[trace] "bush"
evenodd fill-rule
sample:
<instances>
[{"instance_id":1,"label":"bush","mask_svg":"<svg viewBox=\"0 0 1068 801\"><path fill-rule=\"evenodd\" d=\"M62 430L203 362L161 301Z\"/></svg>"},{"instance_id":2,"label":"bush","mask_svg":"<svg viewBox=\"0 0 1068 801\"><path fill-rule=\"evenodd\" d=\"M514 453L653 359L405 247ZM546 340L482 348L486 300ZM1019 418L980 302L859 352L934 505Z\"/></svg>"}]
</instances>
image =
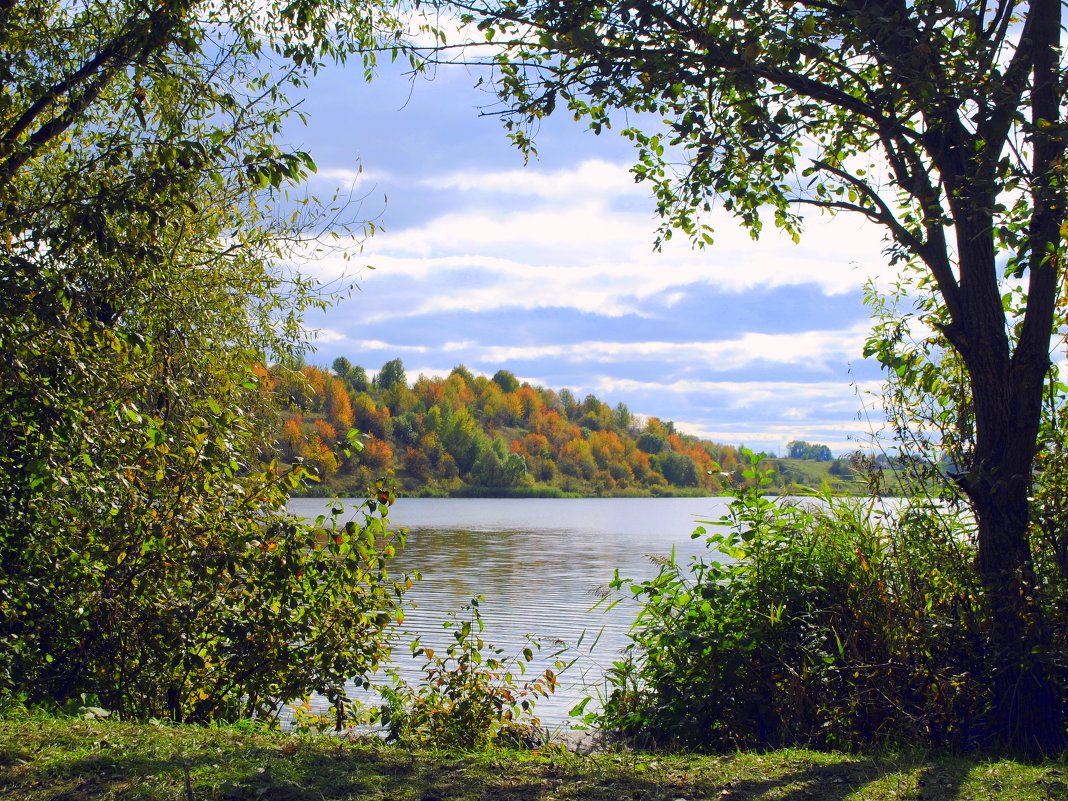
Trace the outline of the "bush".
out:
<instances>
[{"instance_id":1,"label":"bush","mask_svg":"<svg viewBox=\"0 0 1068 801\"><path fill-rule=\"evenodd\" d=\"M990 704L985 626L968 517L913 500L887 512L875 500L841 499L825 494L806 504L772 501L759 494L770 478L757 472L755 462L746 474L755 486L738 492L720 530L696 530L718 554L683 565L668 560L655 578L639 584L617 579L615 587L628 586L642 604L627 654L611 671L612 691L600 723L631 737L712 749L793 744L851 748L876 744L920 744L965 748L974 744Z\"/></svg>"},{"instance_id":2,"label":"bush","mask_svg":"<svg viewBox=\"0 0 1068 801\"><path fill-rule=\"evenodd\" d=\"M7 569L0 585L3 674L0 694L38 704L62 704L87 694L97 697L101 706L126 719L166 718L190 722L229 721L251 717L273 720L284 703L316 693L343 696L346 682L364 677L389 656L386 628L396 615L404 585L390 577L385 566L396 545L386 527L386 512L393 496L384 488L361 506L362 522L340 523L335 514L306 525L285 513L286 489L301 473L279 476L272 467L235 479L207 461L189 457L187 481L163 481L146 496L140 487L113 486L110 501L102 510L88 505L66 519L54 518L54 533L23 540L14 536L0 537L0 557ZM63 507L38 510L58 515Z\"/></svg>"},{"instance_id":3,"label":"bush","mask_svg":"<svg viewBox=\"0 0 1068 801\"><path fill-rule=\"evenodd\" d=\"M391 740L416 745L450 748L477 749L493 743L514 745L538 743L540 722L534 713L536 701L555 691L558 671L565 666L557 660L553 666L530 678L521 678L539 646L534 640L516 656L506 656L503 650L482 640L484 625L478 605L482 598L478 595L464 609L470 616L462 620L454 614L443 626L453 630L453 641L447 648L444 656L417 641L412 644L412 656L425 658L422 681L414 686L397 678L394 687L382 688L386 703L382 708L381 719L388 727Z\"/></svg>"}]
</instances>

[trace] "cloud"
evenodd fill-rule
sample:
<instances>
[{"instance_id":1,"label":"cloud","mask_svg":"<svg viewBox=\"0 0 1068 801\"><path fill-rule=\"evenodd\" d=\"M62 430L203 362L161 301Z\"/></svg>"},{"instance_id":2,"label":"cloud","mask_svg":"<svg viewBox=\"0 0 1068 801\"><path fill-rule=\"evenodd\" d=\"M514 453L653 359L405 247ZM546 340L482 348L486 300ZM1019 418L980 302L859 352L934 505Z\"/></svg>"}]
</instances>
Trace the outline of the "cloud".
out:
<instances>
[{"instance_id":1,"label":"cloud","mask_svg":"<svg viewBox=\"0 0 1068 801\"><path fill-rule=\"evenodd\" d=\"M402 39L413 46L423 49L436 66L448 64L450 57L456 58L457 63L453 68L465 65L465 50L472 49L483 59L490 57L500 50L500 46L487 41L485 33L477 28L477 24L463 23L458 16L442 11L440 7L432 8L415 6L397 15L406 28ZM450 48L459 48L454 53ZM442 50L443 45L449 49Z\"/></svg>"},{"instance_id":2,"label":"cloud","mask_svg":"<svg viewBox=\"0 0 1068 801\"><path fill-rule=\"evenodd\" d=\"M522 169L492 172L457 172L427 179L423 182L431 188L520 195L530 195L555 200L572 199L578 196L643 194L644 190L635 183L628 166L597 160L582 162L575 168L542 173L534 169Z\"/></svg>"},{"instance_id":3,"label":"cloud","mask_svg":"<svg viewBox=\"0 0 1068 801\"><path fill-rule=\"evenodd\" d=\"M676 428L685 433L715 442L727 444L743 444L754 450L767 450L783 456L787 442L800 440L827 445L835 453L840 455L857 450L865 450L871 445L872 437L858 432L858 425L855 421L841 422L825 422L803 425L788 423L768 423L754 424L755 421L734 426L712 425L682 421L675 421Z\"/></svg>"},{"instance_id":4,"label":"cloud","mask_svg":"<svg viewBox=\"0 0 1068 801\"><path fill-rule=\"evenodd\" d=\"M347 347L351 348L353 353L359 353L371 351L382 351L395 354L399 353L406 354L423 354L433 349L429 346L419 345L409 345L390 343L379 340L355 339L328 329L318 329L316 339L320 342L327 342L333 344L344 342Z\"/></svg>"},{"instance_id":5,"label":"cloud","mask_svg":"<svg viewBox=\"0 0 1068 801\"><path fill-rule=\"evenodd\" d=\"M843 331L814 331L776 335L748 333L737 339L696 342L644 341L584 341L566 344L521 346L495 345L468 348L482 361L498 363L547 358L561 359L571 362L614 363L631 362L642 359L679 363L699 363L714 371L732 371L756 362L799 364L814 369L823 369L826 362L832 359L843 361L859 357L868 329L868 325L859 325Z\"/></svg>"},{"instance_id":6,"label":"cloud","mask_svg":"<svg viewBox=\"0 0 1068 801\"><path fill-rule=\"evenodd\" d=\"M814 372L840 371L847 362L859 359L868 328L865 323L841 330L806 331L778 334L747 333L732 339L700 341L666 341L587 340L552 344L495 344L471 340L449 341L439 344L415 345L372 339L349 338L333 329L325 329L320 341L337 342L344 339L357 350L408 353L462 353L466 359L479 364L503 364L526 363L549 360L556 364L585 365L589 371L639 362L654 363L664 369L669 365L700 365L703 373L733 373L752 368L758 364L799 367ZM658 389L683 391L704 390L707 383L695 385L681 382L672 386L657 385ZM629 388L637 388L641 382L631 379L635 383Z\"/></svg>"},{"instance_id":7,"label":"cloud","mask_svg":"<svg viewBox=\"0 0 1068 801\"><path fill-rule=\"evenodd\" d=\"M845 381L804 382L798 381L719 381L685 379L663 383L625 378L602 376L597 383L597 389L606 394L620 392L646 392L688 394L712 394L726 400L724 405L734 408L742 408L769 401L782 406L785 399L795 408L803 401L818 402L825 405L830 402L841 402L843 398L854 398L881 391L882 381L860 381L855 388ZM853 405L859 408L860 404L854 401Z\"/></svg>"},{"instance_id":8,"label":"cloud","mask_svg":"<svg viewBox=\"0 0 1068 801\"><path fill-rule=\"evenodd\" d=\"M525 212L497 219L483 214L447 215L420 229L385 234L366 241L357 262L375 267L377 272L363 277L366 284L378 284L402 277L435 282L434 292L413 296L413 303L401 309L381 310L378 318L416 315L452 309L476 312L510 307L527 308L565 307L612 316L648 313L642 300L675 290L674 303L686 296L678 288L698 283L741 294L750 289L812 284L828 295L856 291L874 271L869 260L861 264L854 257L865 245L849 246L850 237L827 228L821 232L828 245L815 251L773 241L757 246L731 247L727 244L700 253L673 247L660 254L649 251L648 221L571 209L573 218L564 209L556 212ZM307 263L305 269L323 278L352 274L358 240L352 239L350 248ZM463 281L452 280L462 272Z\"/></svg>"},{"instance_id":9,"label":"cloud","mask_svg":"<svg viewBox=\"0 0 1068 801\"><path fill-rule=\"evenodd\" d=\"M344 333L328 328L319 328L308 331L317 344L333 344L348 341L348 338Z\"/></svg>"},{"instance_id":10,"label":"cloud","mask_svg":"<svg viewBox=\"0 0 1068 801\"><path fill-rule=\"evenodd\" d=\"M566 171L540 172L535 170L449 174L426 182L485 200L467 209L459 201L441 206L440 212L421 224L389 230L364 241L360 261L377 267L378 273L366 280L377 283L401 277L435 281L434 289L398 313L412 316L454 308L475 312L508 307L537 308L564 306L605 315L644 314L642 299L675 291L675 303L685 295L678 288L699 282L737 293L756 288L813 284L829 295L855 291L873 277L885 282L893 274L885 267L880 231L850 218L812 217L800 246L778 231L768 230L757 243L725 212L715 212L716 242L699 252L677 237L657 253L652 248L657 222L651 212L615 207L610 200L620 194L635 192L625 167L591 160ZM352 263L337 253L309 263L307 269L323 277L351 273ZM534 200L518 208L504 208L492 198L503 192L530 195ZM346 249L344 238L323 243ZM381 311L380 316L395 316L399 310ZM459 271L466 275L463 281L452 280Z\"/></svg>"},{"instance_id":11,"label":"cloud","mask_svg":"<svg viewBox=\"0 0 1068 801\"><path fill-rule=\"evenodd\" d=\"M339 185L385 181L389 179L389 175L381 171L366 171L362 169L338 168L322 168L308 177L313 180L335 183Z\"/></svg>"}]
</instances>

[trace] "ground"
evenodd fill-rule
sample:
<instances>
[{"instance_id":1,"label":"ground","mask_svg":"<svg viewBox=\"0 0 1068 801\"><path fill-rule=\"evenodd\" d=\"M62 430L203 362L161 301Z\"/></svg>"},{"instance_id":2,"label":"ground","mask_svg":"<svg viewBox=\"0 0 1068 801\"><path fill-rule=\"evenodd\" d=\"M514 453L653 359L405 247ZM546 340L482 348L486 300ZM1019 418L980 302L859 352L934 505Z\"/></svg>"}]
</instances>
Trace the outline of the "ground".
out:
<instances>
[{"instance_id":1,"label":"ground","mask_svg":"<svg viewBox=\"0 0 1068 801\"><path fill-rule=\"evenodd\" d=\"M372 741L352 741L329 737L303 737L244 730L125 724L99 720L11 719L0 722L0 797L13 801L89 801L93 799L135 799L147 801L470 801L694 801L710 799L721 801L887 801L894 799L917 801L1063 801L1068 798L1068 762L1024 765L1013 761L930 754L861 756L798 750L720 755L649 753L622 749L582 756L558 748L470 753L407 750Z\"/></svg>"}]
</instances>

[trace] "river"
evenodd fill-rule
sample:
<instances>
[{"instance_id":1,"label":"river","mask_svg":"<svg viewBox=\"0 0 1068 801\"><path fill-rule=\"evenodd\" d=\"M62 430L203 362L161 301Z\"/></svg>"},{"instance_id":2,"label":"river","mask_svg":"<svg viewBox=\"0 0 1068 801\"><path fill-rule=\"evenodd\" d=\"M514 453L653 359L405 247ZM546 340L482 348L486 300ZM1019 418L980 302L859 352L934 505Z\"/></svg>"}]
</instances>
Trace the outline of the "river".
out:
<instances>
[{"instance_id":1,"label":"river","mask_svg":"<svg viewBox=\"0 0 1068 801\"><path fill-rule=\"evenodd\" d=\"M399 499L389 513L392 527L409 529L407 545L394 562L394 574L417 569L423 577L407 595L409 605L393 656L407 680L417 681L422 660L412 659L406 643L412 635L441 650L452 638L441 626L450 611L459 611L475 594L486 597L480 606L485 624L484 640L517 655L530 634L544 644L528 675L544 669L557 641L570 644L566 658L578 657L578 662L561 677L561 686L553 696L538 702L537 712L544 726L567 726L568 710L589 693L596 698L603 685L604 672L627 642L626 633L638 609L630 597L607 612L591 609L617 568L624 577L643 580L656 574L658 567L649 555L667 557L674 550L678 562L706 552L703 540L690 538L699 521L715 521L724 513L730 498L666 499ZM288 506L294 515L311 519L330 507L324 499L293 499Z\"/></svg>"}]
</instances>

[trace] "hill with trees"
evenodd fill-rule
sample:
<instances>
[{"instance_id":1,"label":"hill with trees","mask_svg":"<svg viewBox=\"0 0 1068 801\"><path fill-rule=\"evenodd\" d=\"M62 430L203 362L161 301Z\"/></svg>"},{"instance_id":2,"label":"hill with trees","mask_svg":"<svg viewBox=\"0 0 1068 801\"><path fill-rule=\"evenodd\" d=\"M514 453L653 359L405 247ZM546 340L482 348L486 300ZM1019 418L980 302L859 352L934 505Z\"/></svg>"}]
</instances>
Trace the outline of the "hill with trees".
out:
<instances>
[{"instance_id":1,"label":"hill with trees","mask_svg":"<svg viewBox=\"0 0 1068 801\"><path fill-rule=\"evenodd\" d=\"M634 415L623 402L612 406L591 394L580 400L570 391L531 386L503 368L489 378L457 365L445 379L420 376L410 385L401 359L388 360L374 376L342 356L329 368L306 365L294 370L273 369L268 382L290 410L279 433L279 459L291 463L303 461L321 480L303 489L310 494L358 494L383 475L394 474L400 491L407 494L503 496L714 495L743 479L738 448L683 434L670 421ZM767 458L767 466L774 469L774 488L784 491L795 485L819 486L826 479L839 491L848 490L852 471L845 462L831 461L828 447L795 441L799 460ZM365 435L361 448L344 446L346 433L354 427Z\"/></svg>"}]
</instances>

